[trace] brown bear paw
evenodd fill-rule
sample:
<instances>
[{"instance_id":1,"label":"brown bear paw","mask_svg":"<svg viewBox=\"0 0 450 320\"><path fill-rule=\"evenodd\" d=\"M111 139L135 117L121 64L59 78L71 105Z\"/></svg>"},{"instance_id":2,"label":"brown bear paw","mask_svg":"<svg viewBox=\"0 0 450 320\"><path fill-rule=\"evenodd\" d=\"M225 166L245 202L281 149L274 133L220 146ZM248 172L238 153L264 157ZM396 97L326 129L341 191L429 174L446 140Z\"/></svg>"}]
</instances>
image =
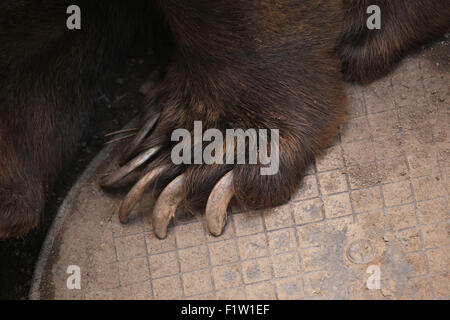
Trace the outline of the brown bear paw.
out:
<instances>
[{"instance_id":1,"label":"brown bear paw","mask_svg":"<svg viewBox=\"0 0 450 320\"><path fill-rule=\"evenodd\" d=\"M306 168L327 141L333 137L332 131L336 131L340 120L340 114L331 112L329 122L308 123L309 119L261 110L257 112L249 110L244 112L241 106L226 111L220 108L221 103L192 99L162 98L158 95L150 102L153 106L143 120L139 130L135 131L133 139L123 153L119 169L103 177L101 185L106 188L121 187L128 178L137 173L138 179L120 205L119 218L122 223L127 223L130 213L146 190L152 186L159 195L154 206L152 220L155 234L160 238L166 238L168 225L180 204L189 212L204 212L206 216L207 228L212 235L218 236L222 234L227 218L227 210L230 200L234 197L242 208L249 210L273 207L285 203L298 188ZM234 137L227 139L229 131L247 133L255 139L244 139L245 152ZM213 129L223 142L214 152L205 153L217 139L206 135L209 129ZM206 154L212 155L213 161L196 157L200 150L202 156ZM182 140L176 130L185 130L187 138ZM199 122L203 134L199 140L197 135ZM174 154L183 158L186 162L174 161ZM294 114L305 116L297 110Z\"/></svg>"}]
</instances>

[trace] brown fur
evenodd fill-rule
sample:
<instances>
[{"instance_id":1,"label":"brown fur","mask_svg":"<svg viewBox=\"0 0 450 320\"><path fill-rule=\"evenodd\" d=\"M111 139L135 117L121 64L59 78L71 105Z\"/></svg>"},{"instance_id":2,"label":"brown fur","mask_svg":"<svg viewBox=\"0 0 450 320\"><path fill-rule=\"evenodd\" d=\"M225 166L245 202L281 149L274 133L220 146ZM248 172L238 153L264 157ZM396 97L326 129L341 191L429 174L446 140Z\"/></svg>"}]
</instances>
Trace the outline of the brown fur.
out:
<instances>
[{"instance_id":1,"label":"brown fur","mask_svg":"<svg viewBox=\"0 0 450 320\"><path fill-rule=\"evenodd\" d=\"M386 75L406 54L449 31L450 23L450 7L449 0L344 0L344 7L346 11L345 28L338 51L342 61L345 80L360 83L368 83ZM367 9L368 5L377 5L381 8L382 20L382 26L380 30L370 30L366 27Z\"/></svg>"},{"instance_id":2,"label":"brown fur","mask_svg":"<svg viewBox=\"0 0 450 320\"><path fill-rule=\"evenodd\" d=\"M166 150L146 170L166 162L170 167L159 180L160 189L181 172L186 174L184 189L185 207L192 211L202 210L213 186L228 170L235 169L234 189L238 200L246 208L271 207L285 202L298 187L307 166L335 135L344 117L346 101L341 72L341 60L345 78L352 81L367 82L384 75L406 52L439 35L448 28L448 8L441 8L445 1L437 0L419 1L399 14L407 1L375 1L383 8L385 29L371 33L362 27L368 1L346 0L217 0L155 0L155 4L173 38L173 54L162 81L148 97L149 114L159 110L163 113L154 134L134 150L134 154L151 146L164 144ZM122 1L94 2L85 0L77 2L83 9L83 31L68 31L65 27L65 9L70 1L48 0L45 5L35 0L0 0L0 122L0 237L18 237L37 225L47 194L58 175L68 162L88 120L95 92L123 60L128 47L147 26L150 15L148 1L138 1L128 4ZM191 129L195 120L203 121L204 128L280 129L280 173L274 176L260 176L258 165L215 166L195 165L174 167L170 162L170 135L175 128ZM430 25L422 23L424 19L434 21Z\"/></svg>"},{"instance_id":3,"label":"brown fur","mask_svg":"<svg viewBox=\"0 0 450 320\"><path fill-rule=\"evenodd\" d=\"M124 49L134 38L139 27L135 21L138 15L145 16L142 9L120 5L121 1L111 1L110 5L94 4L90 1L82 1L81 6L85 9L83 17L86 28L96 30L92 32L69 31L66 27L66 8L72 2L57 0L43 1L20 0L2 0L0 6L0 123L0 238L21 236L37 225L45 203L45 199L57 177L70 160L89 118L95 96L114 65L123 59Z\"/></svg>"}]
</instances>

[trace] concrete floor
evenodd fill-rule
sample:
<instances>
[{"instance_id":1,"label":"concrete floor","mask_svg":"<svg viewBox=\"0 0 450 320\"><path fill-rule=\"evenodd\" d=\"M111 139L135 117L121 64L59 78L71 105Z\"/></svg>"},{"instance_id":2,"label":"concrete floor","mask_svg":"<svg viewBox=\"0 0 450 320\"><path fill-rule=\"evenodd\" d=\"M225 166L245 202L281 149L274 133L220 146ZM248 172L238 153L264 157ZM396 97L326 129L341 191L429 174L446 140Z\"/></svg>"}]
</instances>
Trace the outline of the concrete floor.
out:
<instances>
[{"instance_id":1,"label":"concrete floor","mask_svg":"<svg viewBox=\"0 0 450 320\"><path fill-rule=\"evenodd\" d=\"M351 99L350 118L342 128L342 132L325 154L310 168L301 188L286 205L266 211L242 212L233 208L223 237L215 238L207 234L203 216L186 217L181 211L171 226L167 240L156 240L149 221L149 199L143 201L135 211L129 225L120 225L116 212L120 200L104 193L97 185L99 178L111 165L102 161L112 148L105 148L74 188L61 209L44 246L36 271L30 297L36 299L324 299L450 299L450 247L449 206L450 142L448 42L443 42L404 62L393 74L367 87L348 87ZM68 268L73 264L81 269L81 290L67 289ZM379 270L380 288L368 289L367 280L376 277Z\"/></svg>"}]
</instances>

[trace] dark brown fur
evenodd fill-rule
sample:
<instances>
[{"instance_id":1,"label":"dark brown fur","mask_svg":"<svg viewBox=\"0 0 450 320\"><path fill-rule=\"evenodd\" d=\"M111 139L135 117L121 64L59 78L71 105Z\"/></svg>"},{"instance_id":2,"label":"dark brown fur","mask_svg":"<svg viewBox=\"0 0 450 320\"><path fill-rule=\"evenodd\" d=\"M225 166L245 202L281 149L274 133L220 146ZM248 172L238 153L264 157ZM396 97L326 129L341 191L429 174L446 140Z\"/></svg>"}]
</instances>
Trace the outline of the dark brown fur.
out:
<instances>
[{"instance_id":1,"label":"dark brown fur","mask_svg":"<svg viewBox=\"0 0 450 320\"><path fill-rule=\"evenodd\" d=\"M406 54L449 31L450 19L450 5L448 0L343 0L346 13L345 31L342 35L339 50L343 66L343 72L345 80L360 83L368 83L386 75ZM382 20L382 28L378 30L369 30L366 26L367 15L366 10L369 5L377 5L381 8Z\"/></svg>"},{"instance_id":2,"label":"dark brown fur","mask_svg":"<svg viewBox=\"0 0 450 320\"><path fill-rule=\"evenodd\" d=\"M448 28L449 16L448 9L441 0L415 1L374 1L382 6L383 26L382 31L369 31L364 28L368 1L348 0L283 0L279 1L263 0L159 0L154 3L172 34L174 46L173 54L162 81L148 96L149 113L161 110L162 117L154 134L140 145L138 151L162 143L167 149L146 170L165 162L171 166L160 180L160 188L181 172L186 172L184 195L186 208L193 211L202 210L213 186L232 166L191 165L175 167L169 163L170 135L175 128L191 129L195 120L202 120L205 128L280 129L280 173L274 176L260 176L258 165L236 165L234 185L237 200L247 208L271 207L285 202L298 187L307 166L335 135L344 117L346 101L341 72L341 62L346 80L366 83L383 75L407 52L443 33ZM146 27L149 15L147 1L137 1L127 4L123 1L77 1L83 11L83 31L68 31L65 27L65 9L70 2L58 0L41 1L31 0L2 0L0 4L0 172L0 237L18 237L37 225L46 197L57 176L68 162L88 120L95 92L123 60L127 48Z\"/></svg>"},{"instance_id":3,"label":"dark brown fur","mask_svg":"<svg viewBox=\"0 0 450 320\"><path fill-rule=\"evenodd\" d=\"M72 2L59 0L41 1L19 0L2 0L0 4L0 190L0 237L17 237L27 232L38 224L46 197L61 170L67 165L88 122L94 99L100 86L104 84L112 68L123 59L125 48L131 44L140 28L138 16L145 17L144 10L146 5L135 7L120 5L121 1L111 1L109 5L95 4L90 1L80 1L80 6L84 8L83 18L87 28L96 32L69 31L66 27L66 9Z\"/></svg>"}]
</instances>

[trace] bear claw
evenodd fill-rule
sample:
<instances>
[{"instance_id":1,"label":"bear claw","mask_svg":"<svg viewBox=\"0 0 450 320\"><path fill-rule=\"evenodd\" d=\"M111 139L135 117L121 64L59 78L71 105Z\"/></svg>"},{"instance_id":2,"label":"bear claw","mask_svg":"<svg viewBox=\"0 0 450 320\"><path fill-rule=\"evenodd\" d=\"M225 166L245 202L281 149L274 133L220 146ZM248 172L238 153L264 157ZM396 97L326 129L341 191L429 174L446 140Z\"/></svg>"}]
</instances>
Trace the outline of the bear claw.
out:
<instances>
[{"instance_id":1,"label":"bear claw","mask_svg":"<svg viewBox=\"0 0 450 320\"><path fill-rule=\"evenodd\" d=\"M232 184L233 180L233 171L230 171L217 182L210 194L207 203L205 211L207 228L210 233L215 236L220 236L223 232L227 219L227 211L228 205L234 195ZM184 173L171 181L163 190L159 195L154 205L152 221L155 235L161 239L166 238L168 225L175 214L177 208L183 199L183 193ZM132 188L128 193L122 202L119 209L119 221L124 224L128 223L130 213L149 186L156 181L161 174L169 168L164 165L151 170L142 177ZM114 173L104 178L100 184L104 187L110 187L117 183L149 159L154 154L161 149L156 147L148 150L124 166Z\"/></svg>"},{"instance_id":2,"label":"bear claw","mask_svg":"<svg viewBox=\"0 0 450 320\"><path fill-rule=\"evenodd\" d=\"M152 219L154 232L157 237L161 239L166 238L167 234L167 229L171 219L174 217L177 208L183 197L182 191L184 179L184 175L181 175L176 178L162 191L157 200L154 207L153 211L153 215Z\"/></svg>"},{"instance_id":3,"label":"bear claw","mask_svg":"<svg viewBox=\"0 0 450 320\"><path fill-rule=\"evenodd\" d=\"M205 210L206 218L207 228L210 233L215 236L220 236L223 232L227 219L227 211L228 205L234 195L234 192L232 184L233 180L233 171L232 171L223 176L215 186L212 191L208 199L207 205Z\"/></svg>"},{"instance_id":4,"label":"bear claw","mask_svg":"<svg viewBox=\"0 0 450 320\"><path fill-rule=\"evenodd\" d=\"M156 154L160 151L161 147L156 147L148 149L129 162L123 166L118 170L112 174L105 176L100 183L102 187L113 187L117 183L127 176L146 162Z\"/></svg>"},{"instance_id":5,"label":"bear claw","mask_svg":"<svg viewBox=\"0 0 450 320\"><path fill-rule=\"evenodd\" d=\"M167 168L165 167L158 167L160 168L153 169L137 182L134 186L129 192L125 198L122 202L119 211L119 216L120 222L124 224L128 222L129 214L143 194L148 186Z\"/></svg>"}]
</instances>

